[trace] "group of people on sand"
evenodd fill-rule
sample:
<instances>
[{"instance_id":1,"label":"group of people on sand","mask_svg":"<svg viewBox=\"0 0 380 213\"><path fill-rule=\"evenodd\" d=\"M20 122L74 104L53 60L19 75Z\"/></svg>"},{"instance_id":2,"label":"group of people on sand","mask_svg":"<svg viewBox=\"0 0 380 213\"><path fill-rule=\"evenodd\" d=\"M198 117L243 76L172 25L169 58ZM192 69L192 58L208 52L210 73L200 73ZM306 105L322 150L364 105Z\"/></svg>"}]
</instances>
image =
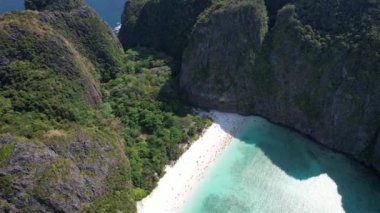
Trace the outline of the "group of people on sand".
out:
<instances>
[{"instance_id":1,"label":"group of people on sand","mask_svg":"<svg viewBox=\"0 0 380 213\"><path fill-rule=\"evenodd\" d=\"M222 113L213 111L207 114L214 122L204 133L190 148L186 157L186 153L180 158L174 166L167 170L166 174L159 183L158 186L155 190L159 190L161 193L156 193L152 192L150 196L142 201L139 206L139 212L150 211L147 209L152 209L153 205L164 209L156 209L156 212L179 212L183 207L185 203L194 190L201 182L210 166L214 164L221 154L232 140L233 136L244 122L245 117L234 114ZM165 191L165 197L162 197L162 191Z\"/></svg>"}]
</instances>

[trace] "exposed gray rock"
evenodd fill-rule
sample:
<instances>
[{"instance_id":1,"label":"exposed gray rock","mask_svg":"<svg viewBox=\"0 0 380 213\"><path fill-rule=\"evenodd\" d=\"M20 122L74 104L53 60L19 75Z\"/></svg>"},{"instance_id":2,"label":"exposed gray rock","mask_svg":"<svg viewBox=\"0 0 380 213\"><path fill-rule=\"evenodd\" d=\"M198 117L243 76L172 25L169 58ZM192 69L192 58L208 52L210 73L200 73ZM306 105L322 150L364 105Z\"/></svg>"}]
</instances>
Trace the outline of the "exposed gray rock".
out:
<instances>
[{"instance_id":1,"label":"exposed gray rock","mask_svg":"<svg viewBox=\"0 0 380 213\"><path fill-rule=\"evenodd\" d=\"M76 212L80 211L84 203L88 203L107 192L107 178L119 164L119 158L115 154L115 148L111 148L107 153L102 147L106 142L94 141L88 136L82 133L77 133L77 140L71 140L65 144L61 141L49 140L44 142L24 141L3 139L11 136L2 137L2 141L6 140L14 146L14 150L11 156L7 159L7 163L0 167L0 178L7 178L10 189L0 189L0 198L5 201L15 209L24 211L43 212Z\"/></svg>"},{"instance_id":2,"label":"exposed gray rock","mask_svg":"<svg viewBox=\"0 0 380 213\"><path fill-rule=\"evenodd\" d=\"M129 48L141 46L152 48L164 52L176 59L180 60L184 49L186 46L190 34L199 14L208 7L210 6L213 0L143 0L129 0L126 3L122 20L122 25L119 33L119 37L124 47Z\"/></svg>"},{"instance_id":3,"label":"exposed gray rock","mask_svg":"<svg viewBox=\"0 0 380 213\"><path fill-rule=\"evenodd\" d=\"M252 77L256 55L260 49L262 43L267 30L267 16L264 1L242 1L236 4L226 4L221 6L217 4L213 6L200 15L198 22L195 26L188 45L184 53L180 79L181 88L187 92L190 101L197 105L202 105L207 102L207 107L225 110L234 109L240 112L249 107L248 102L243 102L251 97L251 93L241 91L248 91L252 90L252 86L249 81Z\"/></svg>"},{"instance_id":4,"label":"exposed gray rock","mask_svg":"<svg viewBox=\"0 0 380 213\"><path fill-rule=\"evenodd\" d=\"M260 51L259 27L248 23L261 19L258 13L251 13L243 7L227 7L228 11L210 13L208 24L196 25L183 59L180 83L187 93L191 102L197 106L247 114L256 114L295 129L313 138L319 142L333 149L349 154L359 160L378 168L379 150L379 141L374 139L380 126L380 76L378 52L380 41L369 34L357 35L355 45L363 45L362 41L371 42L371 50L365 45L358 51L349 51L340 45L340 35L334 40L330 37L321 41L321 35L313 36L318 29L302 23L298 18L295 5L288 5L280 11L275 25L266 37ZM242 22L243 17L250 17L248 22ZM364 53L369 57L363 58ZM378 23L373 22L377 27Z\"/></svg>"}]
</instances>

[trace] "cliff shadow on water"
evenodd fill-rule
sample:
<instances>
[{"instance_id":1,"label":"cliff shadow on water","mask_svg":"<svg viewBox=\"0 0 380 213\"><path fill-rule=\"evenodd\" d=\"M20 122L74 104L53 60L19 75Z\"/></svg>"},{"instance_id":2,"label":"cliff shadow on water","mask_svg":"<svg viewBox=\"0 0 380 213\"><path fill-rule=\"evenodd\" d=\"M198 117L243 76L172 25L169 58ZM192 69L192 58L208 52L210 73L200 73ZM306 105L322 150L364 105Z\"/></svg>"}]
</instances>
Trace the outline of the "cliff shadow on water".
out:
<instances>
[{"instance_id":1,"label":"cliff shadow on water","mask_svg":"<svg viewBox=\"0 0 380 213\"><path fill-rule=\"evenodd\" d=\"M251 117L248 121L234 137L241 142L254 146L260 150L273 164L284 172L289 176L300 181L304 181L325 174L334 181L337 187L337 191L340 195L343 209L348 213L365 212L380 212L380 206L378 202L380 198L380 180L379 175L372 170L357 162L352 160L341 154L330 150L292 130L286 128L272 123L263 118L257 117ZM247 158L252 159L252 153L246 152L242 152ZM222 128L224 124L220 124Z\"/></svg>"}]
</instances>

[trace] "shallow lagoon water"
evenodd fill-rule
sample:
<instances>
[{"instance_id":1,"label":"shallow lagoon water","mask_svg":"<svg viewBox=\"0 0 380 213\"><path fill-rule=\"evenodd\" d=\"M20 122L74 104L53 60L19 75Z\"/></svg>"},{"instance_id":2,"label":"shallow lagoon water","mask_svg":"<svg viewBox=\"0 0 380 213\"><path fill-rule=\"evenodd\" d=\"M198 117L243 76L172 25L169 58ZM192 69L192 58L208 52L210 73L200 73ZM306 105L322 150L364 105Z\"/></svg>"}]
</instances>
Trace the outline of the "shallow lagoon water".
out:
<instances>
[{"instance_id":1,"label":"shallow lagoon water","mask_svg":"<svg viewBox=\"0 0 380 213\"><path fill-rule=\"evenodd\" d=\"M380 177L369 169L340 154L331 151L315 143L295 132L271 123L261 117L251 117L238 134L235 139L208 173L200 186L186 205L184 212L189 213L221 213L225 212L232 213L256 212L260 213L271 212L308 213L321 212L325 213L346 212L353 213L380 212Z\"/></svg>"},{"instance_id":2,"label":"shallow lagoon water","mask_svg":"<svg viewBox=\"0 0 380 213\"><path fill-rule=\"evenodd\" d=\"M86 3L96 10L99 15L113 28L119 26L122 14L126 0L85 0ZM23 10L24 8L24 0L0 0L0 14L11 11Z\"/></svg>"}]
</instances>

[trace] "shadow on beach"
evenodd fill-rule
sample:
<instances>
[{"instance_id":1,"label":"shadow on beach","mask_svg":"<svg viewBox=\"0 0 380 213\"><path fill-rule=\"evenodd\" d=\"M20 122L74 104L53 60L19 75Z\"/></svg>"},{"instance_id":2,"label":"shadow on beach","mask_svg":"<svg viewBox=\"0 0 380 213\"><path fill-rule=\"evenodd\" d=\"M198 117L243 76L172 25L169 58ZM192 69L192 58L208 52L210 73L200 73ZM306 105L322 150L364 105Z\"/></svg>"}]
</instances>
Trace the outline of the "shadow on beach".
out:
<instances>
[{"instance_id":1,"label":"shadow on beach","mask_svg":"<svg viewBox=\"0 0 380 213\"><path fill-rule=\"evenodd\" d=\"M351 213L380 212L380 176L372 170L348 158L343 155L332 151L310 140L296 132L271 123L264 118L256 117L249 117L245 124L241 126L240 131L232 130L227 122L214 121L236 138L245 143L258 147L267 157L271 162L283 171L289 176L301 181L324 174L326 174L336 183L338 192L342 198L342 206L345 212Z\"/></svg>"}]
</instances>

